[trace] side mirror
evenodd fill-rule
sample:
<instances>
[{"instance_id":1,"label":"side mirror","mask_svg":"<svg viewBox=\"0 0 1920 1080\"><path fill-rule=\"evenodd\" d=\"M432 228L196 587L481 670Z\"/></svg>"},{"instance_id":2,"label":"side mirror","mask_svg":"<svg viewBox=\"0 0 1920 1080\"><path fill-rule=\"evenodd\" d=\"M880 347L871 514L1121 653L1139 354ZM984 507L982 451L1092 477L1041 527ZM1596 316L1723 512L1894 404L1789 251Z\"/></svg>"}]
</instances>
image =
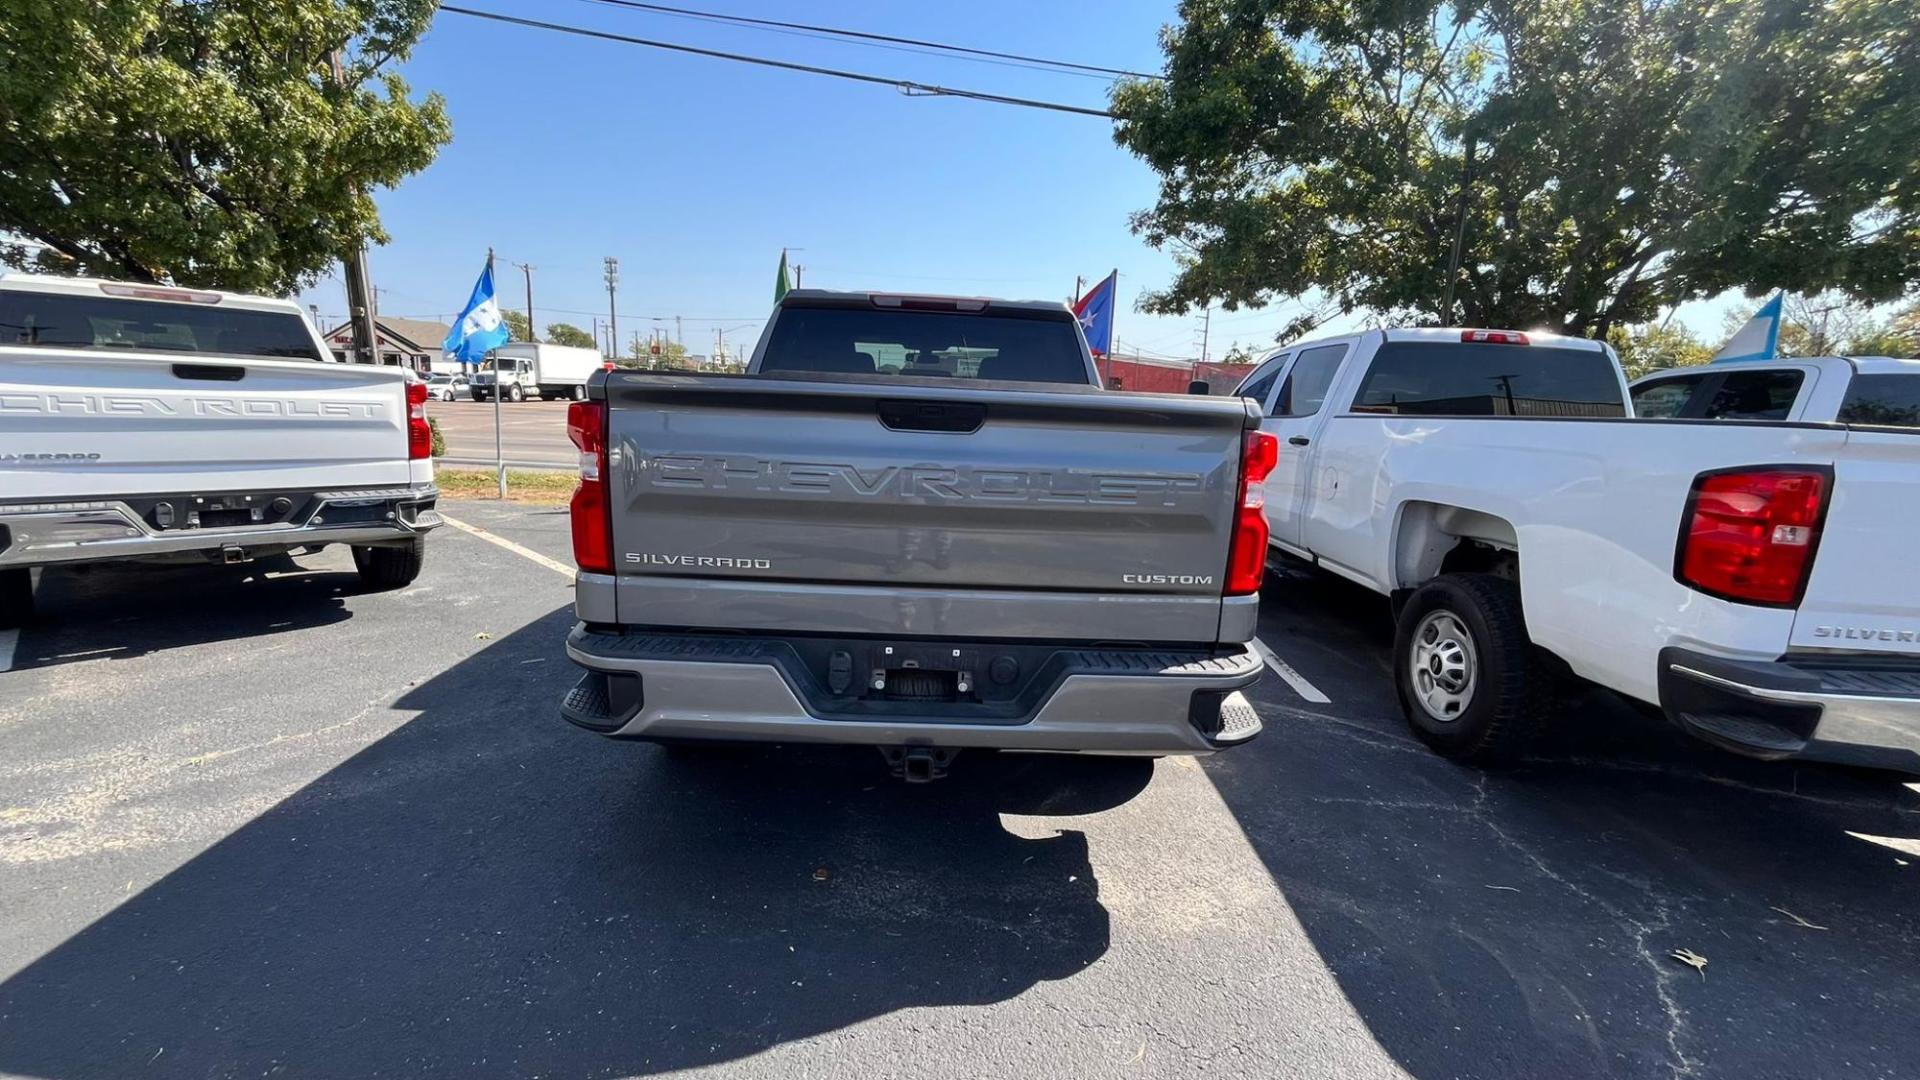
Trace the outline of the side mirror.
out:
<instances>
[{"instance_id":1,"label":"side mirror","mask_svg":"<svg viewBox=\"0 0 1920 1080\"><path fill-rule=\"evenodd\" d=\"M1195 379L1189 382L1186 392L1190 395L1206 396L1210 394L1210 384L1204 380Z\"/></svg>"}]
</instances>

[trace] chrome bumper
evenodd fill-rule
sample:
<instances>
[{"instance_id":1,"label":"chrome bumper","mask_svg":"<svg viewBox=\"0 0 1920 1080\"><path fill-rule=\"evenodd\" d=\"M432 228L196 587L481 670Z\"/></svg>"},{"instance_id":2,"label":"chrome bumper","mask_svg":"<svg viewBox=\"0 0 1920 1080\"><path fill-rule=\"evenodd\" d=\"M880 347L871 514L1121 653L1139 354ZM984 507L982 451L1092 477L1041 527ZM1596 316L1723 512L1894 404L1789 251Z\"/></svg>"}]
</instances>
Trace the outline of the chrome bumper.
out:
<instances>
[{"instance_id":1,"label":"chrome bumper","mask_svg":"<svg viewBox=\"0 0 1920 1080\"><path fill-rule=\"evenodd\" d=\"M1731 661L1670 648L1661 656L1661 704L1669 716L1690 732L1731 751L1762 758L1818 760L1920 772L1920 661L1899 658L1799 656L1768 662Z\"/></svg>"},{"instance_id":2,"label":"chrome bumper","mask_svg":"<svg viewBox=\"0 0 1920 1080\"><path fill-rule=\"evenodd\" d=\"M436 486L422 485L316 493L314 510L302 521L218 528L155 529L125 502L114 500L0 505L0 568L78 562L123 560L183 552L293 548L340 543L368 544L405 539L429 531L443 522L433 505L440 493ZM335 513L350 520L335 522L328 519Z\"/></svg>"},{"instance_id":3,"label":"chrome bumper","mask_svg":"<svg viewBox=\"0 0 1920 1080\"><path fill-rule=\"evenodd\" d=\"M907 717L827 718L813 714L778 665L742 656L737 646L684 641L662 647L630 648L631 640L576 628L567 641L568 657L590 672L563 702L562 715L577 725L618 738L740 741L884 746L926 746L1144 755L1204 755L1251 740L1262 724L1239 691L1260 679L1263 662L1250 650L1236 648L1215 658L1159 669L1123 659L1062 678L1031 715L1016 722L968 722ZM622 702L599 675L638 676ZM1213 712L1214 730L1204 733L1196 723L1197 699Z\"/></svg>"}]
</instances>

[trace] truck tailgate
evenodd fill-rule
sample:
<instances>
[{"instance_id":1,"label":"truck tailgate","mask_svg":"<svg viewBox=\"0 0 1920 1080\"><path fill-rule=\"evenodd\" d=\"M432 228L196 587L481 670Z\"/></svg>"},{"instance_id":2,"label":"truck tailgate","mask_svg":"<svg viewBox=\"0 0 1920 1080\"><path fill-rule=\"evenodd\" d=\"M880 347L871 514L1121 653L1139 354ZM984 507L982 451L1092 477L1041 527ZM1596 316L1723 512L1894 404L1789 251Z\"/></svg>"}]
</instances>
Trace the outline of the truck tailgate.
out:
<instances>
[{"instance_id":1,"label":"truck tailgate","mask_svg":"<svg viewBox=\"0 0 1920 1080\"><path fill-rule=\"evenodd\" d=\"M1242 432L1254 420L1240 400L971 387L942 380L882 386L827 377L729 378L623 375L609 378L614 552L621 585L617 601L622 622L856 633L979 635L1125 640L1215 640L1236 497Z\"/></svg>"},{"instance_id":2,"label":"truck tailgate","mask_svg":"<svg viewBox=\"0 0 1920 1080\"><path fill-rule=\"evenodd\" d=\"M404 372L398 369L318 362L103 354L100 350L0 349L0 492L7 500L60 499L226 490L329 489L406 484L409 474Z\"/></svg>"},{"instance_id":3,"label":"truck tailgate","mask_svg":"<svg viewBox=\"0 0 1920 1080\"><path fill-rule=\"evenodd\" d=\"M1920 521L1920 435L1854 429L1834 462L1835 482L1806 594L1797 612L1790 640L1793 647L1920 655L1920 571L1915 568L1915 524Z\"/></svg>"}]
</instances>

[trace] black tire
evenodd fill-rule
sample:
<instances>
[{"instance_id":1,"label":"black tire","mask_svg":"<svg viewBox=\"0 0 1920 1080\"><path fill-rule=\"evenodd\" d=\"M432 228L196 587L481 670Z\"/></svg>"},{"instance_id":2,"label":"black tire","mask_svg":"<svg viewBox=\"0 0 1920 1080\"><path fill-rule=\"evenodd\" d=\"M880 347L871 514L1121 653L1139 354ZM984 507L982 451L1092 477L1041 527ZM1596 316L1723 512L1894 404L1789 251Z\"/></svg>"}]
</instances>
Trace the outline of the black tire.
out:
<instances>
[{"instance_id":1,"label":"black tire","mask_svg":"<svg viewBox=\"0 0 1920 1080\"><path fill-rule=\"evenodd\" d=\"M1469 764L1496 764L1515 760L1543 724L1554 697L1554 681L1526 631L1519 587L1507 579L1481 574L1445 574L1421 587L1409 597L1397 621L1394 648L1395 683L1402 709L1414 734L1441 755ZM1459 688L1458 669L1449 656L1463 660L1468 676ZM1450 704L1456 711L1444 718Z\"/></svg>"},{"instance_id":2,"label":"black tire","mask_svg":"<svg viewBox=\"0 0 1920 1080\"><path fill-rule=\"evenodd\" d=\"M34 601L30 568L11 568L0 571L0 629L14 629L25 626L32 619L34 612Z\"/></svg>"},{"instance_id":3,"label":"black tire","mask_svg":"<svg viewBox=\"0 0 1920 1080\"><path fill-rule=\"evenodd\" d=\"M402 546L381 547L369 546L353 546L351 550L356 569L364 583L375 589L392 589L404 587L416 579L422 568L425 551L425 537L415 537Z\"/></svg>"},{"instance_id":4,"label":"black tire","mask_svg":"<svg viewBox=\"0 0 1920 1080\"><path fill-rule=\"evenodd\" d=\"M587 389L585 385L580 385L573 387L570 397L572 401L583 401L587 399Z\"/></svg>"},{"instance_id":5,"label":"black tire","mask_svg":"<svg viewBox=\"0 0 1920 1080\"><path fill-rule=\"evenodd\" d=\"M506 400L510 402L517 403L522 402L525 398L525 393L520 386L514 385L508 389L507 393Z\"/></svg>"}]
</instances>

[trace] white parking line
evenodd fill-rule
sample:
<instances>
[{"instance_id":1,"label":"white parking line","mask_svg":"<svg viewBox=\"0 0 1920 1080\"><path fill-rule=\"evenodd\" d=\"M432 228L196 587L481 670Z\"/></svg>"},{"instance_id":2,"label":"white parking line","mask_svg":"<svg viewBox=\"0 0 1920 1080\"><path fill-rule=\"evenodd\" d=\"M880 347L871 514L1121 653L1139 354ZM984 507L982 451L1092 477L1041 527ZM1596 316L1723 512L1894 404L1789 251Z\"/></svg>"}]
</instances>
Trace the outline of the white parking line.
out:
<instances>
[{"instance_id":1,"label":"white parking line","mask_svg":"<svg viewBox=\"0 0 1920 1080\"><path fill-rule=\"evenodd\" d=\"M0 631L0 672L5 672L11 669L18 640L19 631L16 629Z\"/></svg>"},{"instance_id":2,"label":"white parking line","mask_svg":"<svg viewBox=\"0 0 1920 1080\"><path fill-rule=\"evenodd\" d=\"M575 568L546 556L484 529L459 520L441 511L440 515L449 525L524 557L571 579L575 573Z\"/></svg>"},{"instance_id":3,"label":"white parking line","mask_svg":"<svg viewBox=\"0 0 1920 1080\"><path fill-rule=\"evenodd\" d=\"M1321 691L1302 675L1286 663L1265 643L1256 637L1250 643L1261 656L1269 667L1285 681L1303 698L1309 702L1319 704L1328 704L1332 701Z\"/></svg>"}]
</instances>

